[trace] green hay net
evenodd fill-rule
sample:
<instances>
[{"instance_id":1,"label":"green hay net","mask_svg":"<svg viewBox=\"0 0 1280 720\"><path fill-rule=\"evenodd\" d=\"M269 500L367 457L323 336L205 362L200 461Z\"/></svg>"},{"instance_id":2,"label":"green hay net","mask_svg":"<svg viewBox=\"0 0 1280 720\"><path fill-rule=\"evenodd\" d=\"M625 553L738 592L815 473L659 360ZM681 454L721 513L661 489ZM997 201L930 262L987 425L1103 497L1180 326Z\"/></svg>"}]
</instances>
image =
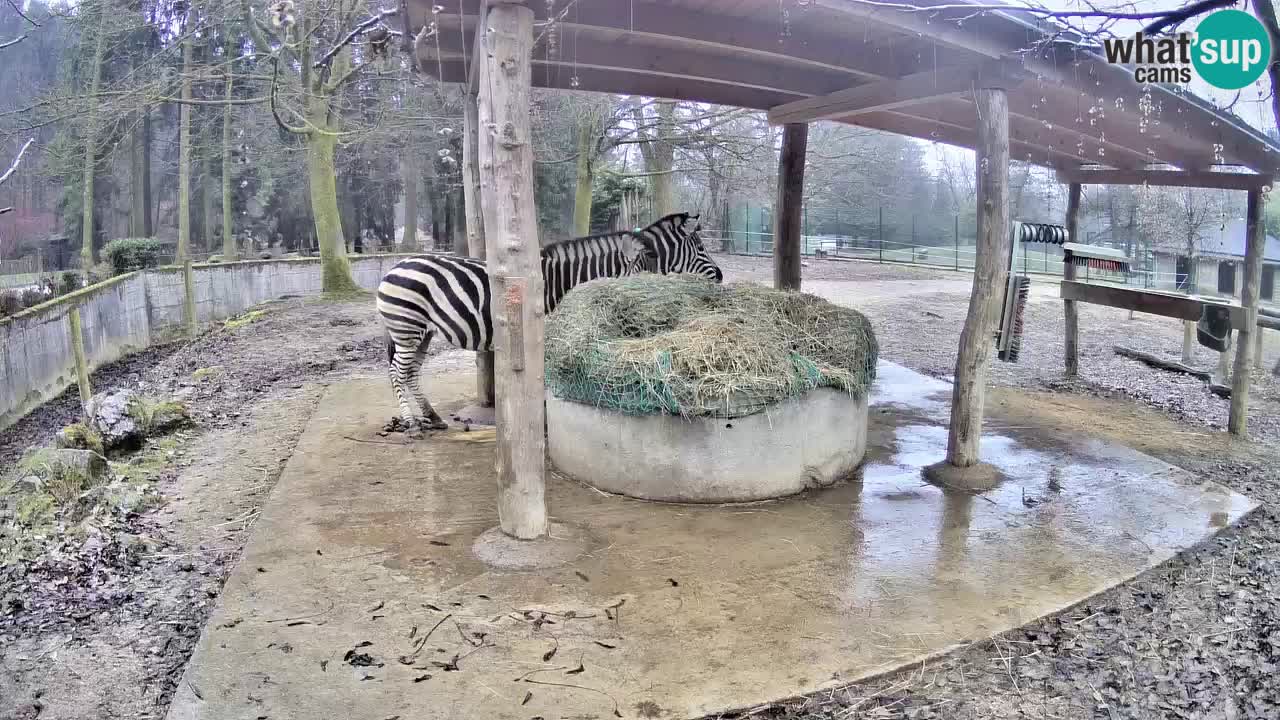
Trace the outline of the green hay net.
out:
<instances>
[{"instance_id":1,"label":"green hay net","mask_svg":"<svg viewBox=\"0 0 1280 720\"><path fill-rule=\"evenodd\" d=\"M685 416L740 417L764 411L772 405L818 387L832 387L863 398L874 380L878 348L870 323L861 313L807 294L777 291L750 283L719 285L698 276L643 275L589 282L568 293L546 324L546 385L558 398L634 414L664 413Z\"/></svg>"}]
</instances>

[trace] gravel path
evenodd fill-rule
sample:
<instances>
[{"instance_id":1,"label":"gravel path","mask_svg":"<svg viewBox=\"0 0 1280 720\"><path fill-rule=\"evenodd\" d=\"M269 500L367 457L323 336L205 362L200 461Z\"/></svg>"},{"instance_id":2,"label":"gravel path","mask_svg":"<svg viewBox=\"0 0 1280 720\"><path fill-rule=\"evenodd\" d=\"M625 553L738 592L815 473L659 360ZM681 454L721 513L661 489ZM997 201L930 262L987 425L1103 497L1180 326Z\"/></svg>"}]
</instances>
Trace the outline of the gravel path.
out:
<instances>
[{"instance_id":1,"label":"gravel path","mask_svg":"<svg viewBox=\"0 0 1280 720\"><path fill-rule=\"evenodd\" d=\"M1258 720L1280 719L1280 607L1275 599L1280 589L1280 442L1280 379L1255 370L1249 417L1251 442L1231 441L1220 429L1226 422L1227 402L1212 395L1201 381L1152 369L1113 354L1116 343L1179 359L1183 329L1177 321L1081 304L1081 379L1070 384L1061 379L1063 311L1051 285L1037 286L1028 305L1019 364L993 362L988 403L1007 413L1025 412L1042 423L1047 417L1083 434L1100 433L1260 500L1262 507L1238 525L1196 549L1082 605L935 661L881 679L741 715L776 720L858 719L991 720L1008 718ZM886 358L936 376L950 376L969 297L967 288L951 289L957 274L890 265L810 261L805 289L862 309L873 321ZM767 259L730 258L728 280L771 281ZM1264 359L1269 368L1280 354L1280 340L1271 332ZM1211 369L1217 365L1213 353L1198 347L1195 364Z\"/></svg>"}]
</instances>

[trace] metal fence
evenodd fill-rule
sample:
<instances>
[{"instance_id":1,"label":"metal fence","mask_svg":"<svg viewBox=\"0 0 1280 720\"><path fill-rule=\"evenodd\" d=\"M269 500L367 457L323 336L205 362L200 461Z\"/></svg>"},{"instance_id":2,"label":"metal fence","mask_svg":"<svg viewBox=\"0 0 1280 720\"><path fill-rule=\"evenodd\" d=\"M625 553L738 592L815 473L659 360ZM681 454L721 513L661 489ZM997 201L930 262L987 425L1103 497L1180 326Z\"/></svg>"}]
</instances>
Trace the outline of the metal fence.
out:
<instances>
[{"instance_id":1,"label":"metal fence","mask_svg":"<svg viewBox=\"0 0 1280 720\"><path fill-rule=\"evenodd\" d=\"M975 267L976 250L973 238L966 238L961 232L954 232L951 245L934 245L860 237L821 235L802 235L801 252L806 257L838 260L856 260L907 264L960 271L971 270ZM1130 272L1121 276L1112 272L1099 277L1097 271L1084 267L1079 270L1080 279L1087 281L1100 279L1144 288L1177 291L1185 291L1185 277L1170 271L1158 271L1155 255L1148 250L1135 248L1130 251ZM1013 266L1015 272L1063 277L1062 249L1056 246L1025 245L1020 243L1015 247ZM708 236L708 240L719 240L721 251L728 254L761 256L773 256L773 232L735 231L728 235Z\"/></svg>"}]
</instances>

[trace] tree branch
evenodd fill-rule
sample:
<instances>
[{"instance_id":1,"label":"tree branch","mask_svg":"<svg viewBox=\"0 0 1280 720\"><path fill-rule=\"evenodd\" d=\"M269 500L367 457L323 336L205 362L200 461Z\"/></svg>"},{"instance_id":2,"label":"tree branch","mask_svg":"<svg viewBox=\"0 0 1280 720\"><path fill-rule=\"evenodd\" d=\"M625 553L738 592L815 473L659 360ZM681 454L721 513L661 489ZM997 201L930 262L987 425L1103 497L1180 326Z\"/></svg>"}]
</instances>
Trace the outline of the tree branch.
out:
<instances>
[{"instance_id":1,"label":"tree branch","mask_svg":"<svg viewBox=\"0 0 1280 720\"><path fill-rule=\"evenodd\" d=\"M1143 32L1147 34L1153 34L1159 32L1165 28L1175 26L1192 17L1211 10L1235 5L1237 0L1201 0L1179 10L1167 14L1144 27ZM1255 4L1267 3L1271 0L1259 0Z\"/></svg>"},{"instance_id":2,"label":"tree branch","mask_svg":"<svg viewBox=\"0 0 1280 720\"><path fill-rule=\"evenodd\" d=\"M1254 4L1255 12L1264 26L1271 40L1272 47L1276 48L1280 38L1280 25L1272 0L1255 0ZM1272 111L1276 122L1280 122L1280 92L1276 92L1280 87L1280 56L1273 49L1273 57L1267 68L1268 75L1271 81L1273 91L1271 97Z\"/></svg>"},{"instance_id":3,"label":"tree branch","mask_svg":"<svg viewBox=\"0 0 1280 720\"><path fill-rule=\"evenodd\" d=\"M14 0L7 0L7 2L20 17L35 27L41 27L41 24L37 22L23 12L19 5L18 6Z\"/></svg>"},{"instance_id":4,"label":"tree branch","mask_svg":"<svg viewBox=\"0 0 1280 720\"><path fill-rule=\"evenodd\" d=\"M399 14L399 9L385 9L359 24L338 43L313 64L313 68L318 69L328 65L342 49L354 41L357 37L383 21L386 18Z\"/></svg>"},{"instance_id":5,"label":"tree branch","mask_svg":"<svg viewBox=\"0 0 1280 720\"><path fill-rule=\"evenodd\" d=\"M280 115L277 105L278 83L278 75L279 59L277 55L273 55L273 70L272 79L269 96L269 103L272 115L278 126L283 129L292 134L305 136L310 134L310 130L304 127L290 126Z\"/></svg>"},{"instance_id":6,"label":"tree branch","mask_svg":"<svg viewBox=\"0 0 1280 720\"><path fill-rule=\"evenodd\" d=\"M1050 18L1098 18L1114 20L1154 20L1143 32L1152 33L1212 9L1234 5L1238 0L1202 0L1179 10L1162 10L1139 12L1122 12L1092 8L1088 10L1058 10L1024 5L960 3L915 6L889 0L850 0L856 4L911 13L931 13L950 10L958 10L978 13L986 11L1019 12Z\"/></svg>"},{"instance_id":7,"label":"tree branch","mask_svg":"<svg viewBox=\"0 0 1280 720\"><path fill-rule=\"evenodd\" d=\"M30 145L34 142L34 137L26 141L20 149L10 167L0 177L0 185L4 184L16 170L20 163L24 154Z\"/></svg>"},{"instance_id":8,"label":"tree branch","mask_svg":"<svg viewBox=\"0 0 1280 720\"><path fill-rule=\"evenodd\" d=\"M17 44L26 39L28 35L24 34L11 40L0 43L0 49L4 49Z\"/></svg>"}]
</instances>

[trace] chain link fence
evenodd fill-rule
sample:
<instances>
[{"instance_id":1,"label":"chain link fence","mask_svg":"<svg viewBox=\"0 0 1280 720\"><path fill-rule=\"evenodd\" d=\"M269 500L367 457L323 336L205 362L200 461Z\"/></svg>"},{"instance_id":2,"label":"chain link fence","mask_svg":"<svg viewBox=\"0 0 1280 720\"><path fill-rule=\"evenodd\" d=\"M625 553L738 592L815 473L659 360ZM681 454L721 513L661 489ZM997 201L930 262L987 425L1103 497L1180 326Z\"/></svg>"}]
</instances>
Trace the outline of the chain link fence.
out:
<instances>
[{"instance_id":1,"label":"chain link fence","mask_svg":"<svg viewBox=\"0 0 1280 720\"><path fill-rule=\"evenodd\" d=\"M880 206L856 210L813 208L807 205L802 210L802 253L805 257L899 263L969 271L975 267L976 229L972 218L932 213L902 213ZM1171 255L1157 253L1147 242L1123 243L1095 234L1083 239L1086 243L1123 250L1131 260L1128 274L1106 273L1105 278L1089 267L1079 268L1081 280L1105 280L1144 288L1183 291L1187 289L1185 274L1180 274ZM769 256L773 255L773 214L771 206L745 204L724 207L718 234L704 233L708 240L718 241L722 252L741 255ZM1060 246L1016 243L1014 250L1013 271L1062 277L1063 273L1063 254Z\"/></svg>"}]
</instances>

